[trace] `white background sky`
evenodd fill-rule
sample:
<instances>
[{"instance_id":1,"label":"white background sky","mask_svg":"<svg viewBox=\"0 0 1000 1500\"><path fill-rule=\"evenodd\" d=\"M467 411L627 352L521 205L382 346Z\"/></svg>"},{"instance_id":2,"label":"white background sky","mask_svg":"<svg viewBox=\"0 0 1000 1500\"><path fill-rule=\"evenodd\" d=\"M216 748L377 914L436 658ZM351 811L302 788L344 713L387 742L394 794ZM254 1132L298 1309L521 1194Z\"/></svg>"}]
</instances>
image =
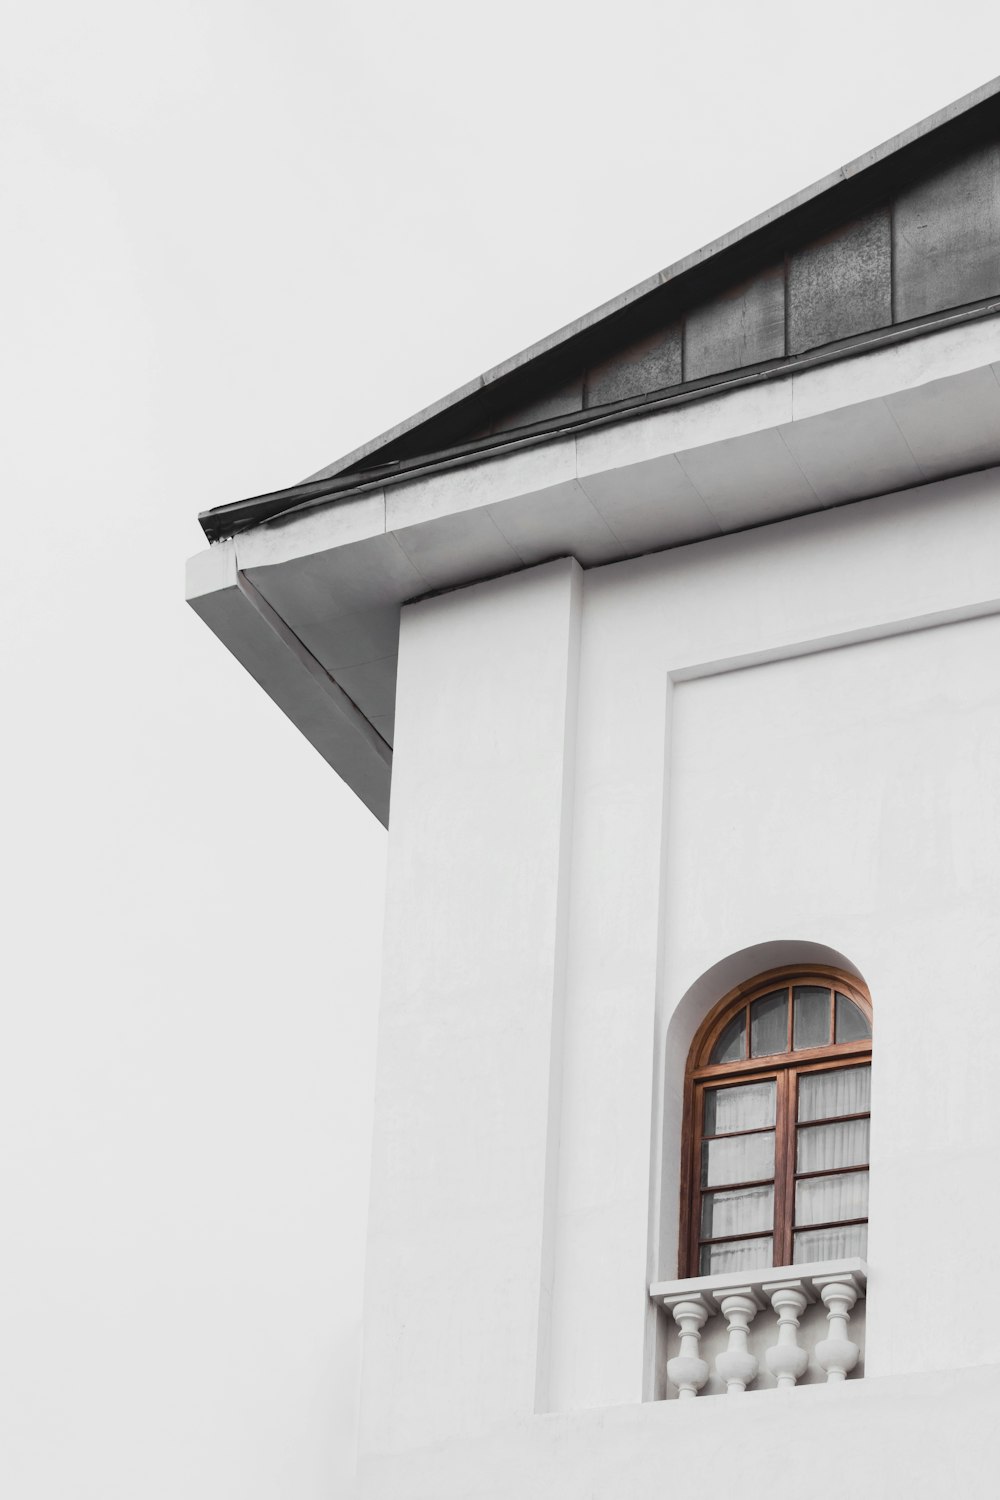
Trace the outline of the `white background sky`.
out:
<instances>
[{"instance_id":1,"label":"white background sky","mask_svg":"<svg viewBox=\"0 0 1000 1500\"><path fill-rule=\"evenodd\" d=\"M202 545L197 510L295 481L516 350L1000 72L1000 9L995 3L643 3L367 4L313 0L39 3L7 9L0 65L3 329L4 915L0 1130L0 1492L11 1500L312 1500L347 1493L362 1278L385 834L182 602L182 561Z\"/></svg>"}]
</instances>

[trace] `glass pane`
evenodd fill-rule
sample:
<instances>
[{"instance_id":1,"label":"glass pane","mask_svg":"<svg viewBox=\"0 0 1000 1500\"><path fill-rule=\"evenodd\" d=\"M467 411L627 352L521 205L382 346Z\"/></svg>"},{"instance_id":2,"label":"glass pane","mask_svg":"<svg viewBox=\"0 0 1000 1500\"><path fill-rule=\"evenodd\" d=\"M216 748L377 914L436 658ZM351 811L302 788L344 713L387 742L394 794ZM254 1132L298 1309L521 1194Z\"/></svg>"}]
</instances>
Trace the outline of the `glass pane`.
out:
<instances>
[{"instance_id":1,"label":"glass pane","mask_svg":"<svg viewBox=\"0 0 1000 1500\"><path fill-rule=\"evenodd\" d=\"M872 1034L870 1023L859 1007L846 995L836 992L835 1039L837 1043L857 1041L870 1038Z\"/></svg>"},{"instance_id":2,"label":"glass pane","mask_svg":"<svg viewBox=\"0 0 1000 1500\"><path fill-rule=\"evenodd\" d=\"M788 1002L787 989L769 993L751 1004L751 1055L755 1057L787 1052L788 1047L787 1036L788 1012Z\"/></svg>"},{"instance_id":3,"label":"glass pane","mask_svg":"<svg viewBox=\"0 0 1000 1500\"><path fill-rule=\"evenodd\" d=\"M705 1275L736 1270L754 1270L769 1267L773 1264L773 1240L768 1237L720 1243L702 1246L700 1253L700 1274Z\"/></svg>"},{"instance_id":4,"label":"glass pane","mask_svg":"<svg viewBox=\"0 0 1000 1500\"><path fill-rule=\"evenodd\" d=\"M830 1043L830 989L816 986L795 986L793 990L794 1016L793 1044L794 1050L825 1046Z\"/></svg>"},{"instance_id":5,"label":"glass pane","mask_svg":"<svg viewBox=\"0 0 1000 1500\"><path fill-rule=\"evenodd\" d=\"M771 1126L775 1121L776 1082L774 1078L749 1084L706 1090L705 1097L703 1135L710 1136Z\"/></svg>"},{"instance_id":6,"label":"glass pane","mask_svg":"<svg viewBox=\"0 0 1000 1500\"><path fill-rule=\"evenodd\" d=\"M702 1143L702 1186L711 1186L768 1180L774 1177L774 1133L770 1131L751 1135L725 1137Z\"/></svg>"},{"instance_id":7,"label":"glass pane","mask_svg":"<svg viewBox=\"0 0 1000 1500\"><path fill-rule=\"evenodd\" d=\"M865 1257L867 1246L867 1225L856 1225L814 1230L808 1230L794 1234L793 1240L793 1264L804 1264L852 1256Z\"/></svg>"},{"instance_id":8,"label":"glass pane","mask_svg":"<svg viewBox=\"0 0 1000 1500\"><path fill-rule=\"evenodd\" d=\"M828 1170L867 1163L869 1158L869 1119L862 1119L809 1127L800 1127L798 1131L797 1171L801 1173Z\"/></svg>"},{"instance_id":9,"label":"glass pane","mask_svg":"<svg viewBox=\"0 0 1000 1500\"><path fill-rule=\"evenodd\" d=\"M801 1180L796 1185L795 1221L799 1226L866 1217L868 1210L868 1172L857 1172ZM718 1231L718 1233L742 1232L743 1226L739 1225L731 1231ZM703 1238L710 1236L703 1230Z\"/></svg>"},{"instance_id":10,"label":"glass pane","mask_svg":"<svg viewBox=\"0 0 1000 1500\"><path fill-rule=\"evenodd\" d=\"M700 1238L705 1239L738 1234L747 1234L762 1230L769 1231L773 1228L773 1208L774 1188L770 1186L739 1189L735 1191L703 1194ZM840 1217L861 1217L859 1213L852 1215L829 1215L830 1220ZM806 1218L805 1223L824 1221Z\"/></svg>"},{"instance_id":11,"label":"glass pane","mask_svg":"<svg viewBox=\"0 0 1000 1500\"><path fill-rule=\"evenodd\" d=\"M870 1107L870 1063L864 1066L804 1074L799 1077L798 1098L798 1118L801 1122L866 1112Z\"/></svg>"},{"instance_id":12,"label":"glass pane","mask_svg":"<svg viewBox=\"0 0 1000 1500\"><path fill-rule=\"evenodd\" d=\"M714 1046L710 1058L710 1064L726 1063L743 1060L745 1053L744 1044L745 1008L725 1026Z\"/></svg>"}]
</instances>

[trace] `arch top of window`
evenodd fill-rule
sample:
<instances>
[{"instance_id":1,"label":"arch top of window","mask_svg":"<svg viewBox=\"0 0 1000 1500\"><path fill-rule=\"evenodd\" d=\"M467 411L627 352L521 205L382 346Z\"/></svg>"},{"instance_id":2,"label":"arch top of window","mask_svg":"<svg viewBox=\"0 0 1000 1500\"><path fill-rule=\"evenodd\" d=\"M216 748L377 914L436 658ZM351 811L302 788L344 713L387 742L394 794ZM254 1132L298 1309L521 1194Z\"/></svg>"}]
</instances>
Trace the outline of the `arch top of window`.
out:
<instances>
[{"instance_id":1,"label":"arch top of window","mask_svg":"<svg viewBox=\"0 0 1000 1500\"><path fill-rule=\"evenodd\" d=\"M834 968L820 967L786 967L758 976L731 992L713 1010L697 1034L691 1050L691 1066L696 1072L741 1071L808 1061L810 1057L843 1056L870 1051L872 1032L871 1000L863 984L853 976Z\"/></svg>"}]
</instances>

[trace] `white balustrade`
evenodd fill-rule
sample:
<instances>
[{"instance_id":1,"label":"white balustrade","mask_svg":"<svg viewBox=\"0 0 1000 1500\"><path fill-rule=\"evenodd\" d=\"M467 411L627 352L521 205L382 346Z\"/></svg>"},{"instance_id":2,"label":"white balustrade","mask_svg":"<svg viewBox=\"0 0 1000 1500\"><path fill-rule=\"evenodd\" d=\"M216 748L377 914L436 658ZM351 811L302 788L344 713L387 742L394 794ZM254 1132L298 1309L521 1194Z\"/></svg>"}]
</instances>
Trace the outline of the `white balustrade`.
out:
<instances>
[{"instance_id":1,"label":"white balustrade","mask_svg":"<svg viewBox=\"0 0 1000 1500\"><path fill-rule=\"evenodd\" d=\"M671 1392L686 1400L701 1393L737 1395L766 1388L790 1389L800 1382L843 1382L858 1366L862 1351L857 1338L863 1329L863 1307L855 1311L867 1288L867 1267L863 1261L855 1258L834 1262L701 1277L650 1286L650 1297L671 1314L679 1332L679 1351L666 1363ZM852 1312L862 1325L850 1330Z\"/></svg>"},{"instance_id":2,"label":"white balustrade","mask_svg":"<svg viewBox=\"0 0 1000 1500\"><path fill-rule=\"evenodd\" d=\"M765 1358L768 1369L775 1378L778 1388L790 1388L804 1375L808 1364L808 1351L798 1343L800 1319L808 1303L807 1295L797 1281L765 1285L764 1289L778 1318L777 1343L767 1349Z\"/></svg>"},{"instance_id":3,"label":"white balustrade","mask_svg":"<svg viewBox=\"0 0 1000 1500\"><path fill-rule=\"evenodd\" d=\"M859 1295L854 1279L832 1275L816 1278L814 1282L828 1310L829 1336L815 1347L817 1361L826 1372L828 1381L833 1382L843 1381L857 1363L860 1355L859 1346L847 1338L849 1318Z\"/></svg>"},{"instance_id":4,"label":"white balustrade","mask_svg":"<svg viewBox=\"0 0 1000 1500\"><path fill-rule=\"evenodd\" d=\"M668 1362L668 1377L677 1388L679 1399L695 1397L708 1379L709 1367L706 1361L699 1356L700 1331L709 1315L709 1307L701 1297L695 1296L666 1299L664 1303L671 1311L680 1331L680 1353Z\"/></svg>"},{"instance_id":5,"label":"white balustrade","mask_svg":"<svg viewBox=\"0 0 1000 1500\"><path fill-rule=\"evenodd\" d=\"M746 1387L757 1378L760 1363L748 1350L749 1325L755 1316L761 1304L750 1288L744 1287L722 1295L719 1300L720 1310L727 1321L729 1342L726 1350L716 1358L716 1370L727 1386L727 1394L745 1393Z\"/></svg>"}]
</instances>

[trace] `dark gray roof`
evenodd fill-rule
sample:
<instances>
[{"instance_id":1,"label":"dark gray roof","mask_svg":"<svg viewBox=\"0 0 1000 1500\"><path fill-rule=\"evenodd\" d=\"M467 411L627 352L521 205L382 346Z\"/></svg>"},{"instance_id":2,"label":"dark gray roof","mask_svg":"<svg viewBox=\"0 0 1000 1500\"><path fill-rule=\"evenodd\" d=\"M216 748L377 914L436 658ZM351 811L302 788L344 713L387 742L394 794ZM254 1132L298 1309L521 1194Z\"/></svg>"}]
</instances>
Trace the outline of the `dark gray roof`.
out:
<instances>
[{"instance_id":1,"label":"dark gray roof","mask_svg":"<svg viewBox=\"0 0 1000 1500\"><path fill-rule=\"evenodd\" d=\"M826 349L833 354L865 334L898 332L948 309L969 308L1000 293L1000 82L999 77L521 352L318 472L300 485L207 512L199 518L210 541L305 504L327 503L346 491L386 483L434 460L468 461L512 441L597 419L619 419L657 399L693 399L727 376L764 377Z\"/></svg>"}]
</instances>

